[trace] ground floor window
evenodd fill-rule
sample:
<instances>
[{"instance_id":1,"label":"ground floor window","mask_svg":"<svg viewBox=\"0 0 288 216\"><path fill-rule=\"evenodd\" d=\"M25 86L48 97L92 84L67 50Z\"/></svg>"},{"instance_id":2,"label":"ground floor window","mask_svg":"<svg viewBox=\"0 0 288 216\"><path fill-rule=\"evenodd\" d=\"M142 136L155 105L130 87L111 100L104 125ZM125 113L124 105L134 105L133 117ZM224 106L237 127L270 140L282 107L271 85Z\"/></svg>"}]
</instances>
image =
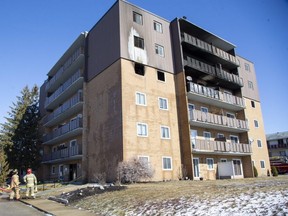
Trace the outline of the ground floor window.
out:
<instances>
[{"instance_id":1,"label":"ground floor window","mask_svg":"<svg viewBox=\"0 0 288 216\"><path fill-rule=\"evenodd\" d=\"M264 169L265 167L265 161L263 160L261 160L260 163L261 168Z\"/></svg>"},{"instance_id":2,"label":"ground floor window","mask_svg":"<svg viewBox=\"0 0 288 216\"><path fill-rule=\"evenodd\" d=\"M212 158L208 158L206 159L207 165L208 170L213 170L214 166L214 159Z\"/></svg>"},{"instance_id":3,"label":"ground floor window","mask_svg":"<svg viewBox=\"0 0 288 216\"><path fill-rule=\"evenodd\" d=\"M237 159L234 159L233 162L234 174L237 175L242 175L241 164L241 160Z\"/></svg>"},{"instance_id":4,"label":"ground floor window","mask_svg":"<svg viewBox=\"0 0 288 216\"><path fill-rule=\"evenodd\" d=\"M170 157L162 157L163 169L164 170L172 170L172 158Z\"/></svg>"}]
</instances>

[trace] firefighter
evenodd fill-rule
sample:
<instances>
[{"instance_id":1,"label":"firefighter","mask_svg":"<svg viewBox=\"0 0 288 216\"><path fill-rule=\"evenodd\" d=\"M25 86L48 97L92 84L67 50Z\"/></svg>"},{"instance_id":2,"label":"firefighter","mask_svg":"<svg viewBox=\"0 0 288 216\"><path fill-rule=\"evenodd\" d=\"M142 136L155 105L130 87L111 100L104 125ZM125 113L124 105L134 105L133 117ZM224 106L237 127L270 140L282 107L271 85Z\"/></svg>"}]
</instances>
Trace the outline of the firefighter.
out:
<instances>
[{"instance_id":1,"label":"firefighter","mask_svg":"<svg viewBox=\"0 0 288 216\"><path fill-rule=\"evenodd\" d=\"M20 183L18 174L18 170L16 168L14 171L13 169L13 174L11 178L10 188L11 190L9 198L11 200L15 199L14 198L15 195L16 200L19 200L20 198L20 190L19 185Z\"/></svg>"},{"instance_id":2,"label":"firefighter","mask_svg":"<svg viewBox=\"0 0 288 216\"><path fill-rule=\"evenodd\" d=\"M35 198L35 192L37 192L37 180L36 176L32 173L32 169L30 168L27 169L27 173L23 178L23 179L26 184L26 198L29 198L31 194L31 196L34 200Z\"/></svg>"}]
</instances>

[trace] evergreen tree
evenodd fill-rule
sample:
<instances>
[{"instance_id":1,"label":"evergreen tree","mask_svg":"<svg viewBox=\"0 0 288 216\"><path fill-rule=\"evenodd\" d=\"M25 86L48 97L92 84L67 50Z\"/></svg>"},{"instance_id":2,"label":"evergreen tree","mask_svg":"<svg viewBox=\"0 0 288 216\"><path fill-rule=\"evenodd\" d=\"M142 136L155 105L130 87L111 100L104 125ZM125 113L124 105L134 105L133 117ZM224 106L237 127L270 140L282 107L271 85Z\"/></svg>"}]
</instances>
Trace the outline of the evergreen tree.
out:
<instances>
[{"instance_id":1,"label":"evergreen tree","mask_svg":"<svg viewBox=\"0 0 288 216\"><path fill-rule=\"evenodd\" d=\"M2 128L0 136L0 140L2 144L5 148L5 150L10 168L15 169L26 169L27 167L36 168L39 164L40 157L39 148L39 142L40 142L38 122L39 122L39 97L38 88L36 85L30 90L27 85L21 92L21 96L17 96L17 102L13 104L9 113L9 117L6 118L6 123L2 124Z\"/></svg>"},{"instance_id":2,"label":"evergreen tree","mask_svg":"<svg viewBox=\"0 0 288 216\"><path fill-rule=\"evenodd\" d=\"M6 158L4 152L3 147L4 146L0 145L0 187L3 187L5 184L9 169L9 166L6 160Z\"/></svg>"}]
</instances>

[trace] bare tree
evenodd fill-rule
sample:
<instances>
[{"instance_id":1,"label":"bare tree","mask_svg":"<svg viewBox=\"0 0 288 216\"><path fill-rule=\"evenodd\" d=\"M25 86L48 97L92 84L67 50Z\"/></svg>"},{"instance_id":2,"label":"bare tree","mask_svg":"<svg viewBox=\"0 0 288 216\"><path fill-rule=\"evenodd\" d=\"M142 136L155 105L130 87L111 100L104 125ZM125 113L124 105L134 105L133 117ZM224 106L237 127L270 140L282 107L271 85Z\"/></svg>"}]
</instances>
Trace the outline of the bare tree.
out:
<instances>
[{"instance_id":1,"label":"bare tree","mask_svg":"<svg viewBox=\"0 0 288 216\"><path fill-rule=\"evenodd\" d=\"M148 163L138 159L139 158L132 158L132 159L128 161L124 161L119 163L117 168L119 181L123 183L133 183L142 181L147 180L152 178L154 174L154 170L152 168Z\"/></svg>"}]
</instances>

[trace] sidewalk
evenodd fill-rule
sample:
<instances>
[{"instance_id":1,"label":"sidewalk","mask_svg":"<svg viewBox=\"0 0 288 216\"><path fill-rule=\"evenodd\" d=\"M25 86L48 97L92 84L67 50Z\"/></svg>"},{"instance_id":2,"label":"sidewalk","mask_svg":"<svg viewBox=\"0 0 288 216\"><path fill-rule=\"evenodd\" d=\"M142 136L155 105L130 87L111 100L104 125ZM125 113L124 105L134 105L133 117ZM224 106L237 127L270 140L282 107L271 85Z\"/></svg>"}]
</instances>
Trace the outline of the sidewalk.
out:
<instances>
[{"instance_id":1,"label":"sidewalk","mask_svg":"<svg viewBox=\"0 0 288 216\"><path fill-rule=\"evenodd\" d=\"M86 210L80 210L69 206L65 206L65 205L51 200L45 199L37 198L35 199L21 199L20 201L37 209L44 212L49 215L62 216L95 216L95 214L91 213Z\"/></svg>"}]
</instances>

